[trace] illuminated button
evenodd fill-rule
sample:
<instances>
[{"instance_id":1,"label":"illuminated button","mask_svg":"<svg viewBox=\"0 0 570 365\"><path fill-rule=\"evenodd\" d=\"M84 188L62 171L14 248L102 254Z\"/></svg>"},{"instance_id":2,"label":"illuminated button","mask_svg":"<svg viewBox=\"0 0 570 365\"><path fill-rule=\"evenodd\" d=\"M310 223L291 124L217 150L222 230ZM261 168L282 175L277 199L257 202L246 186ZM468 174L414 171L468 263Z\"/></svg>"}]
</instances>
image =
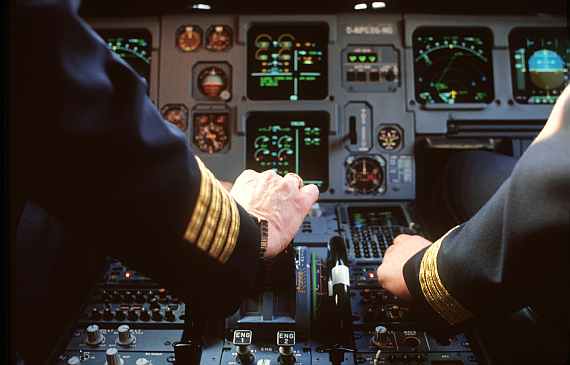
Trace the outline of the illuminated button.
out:
<instances>
[{"instance_id":1,"label":"illuminated button","mask_svg":"<svg viewBox=\"0 0 570 365\"><path fill-rule=\"evenodd\" d=\"M366 72L357 72L356 78L357 76L357 81L362 82L367 80L367 76Z\"/></svg>"},{"instance_id":2,"label":"illuminated button","mask_svg":"<svg viewBox=\"0 0 570 365\"><path fill-rule=\"evenodd\" d=\"M350 82L354 82L356 79L356 73L353 71L348 71L346 74L346 81Z\"/></svg>"}]
</instances>

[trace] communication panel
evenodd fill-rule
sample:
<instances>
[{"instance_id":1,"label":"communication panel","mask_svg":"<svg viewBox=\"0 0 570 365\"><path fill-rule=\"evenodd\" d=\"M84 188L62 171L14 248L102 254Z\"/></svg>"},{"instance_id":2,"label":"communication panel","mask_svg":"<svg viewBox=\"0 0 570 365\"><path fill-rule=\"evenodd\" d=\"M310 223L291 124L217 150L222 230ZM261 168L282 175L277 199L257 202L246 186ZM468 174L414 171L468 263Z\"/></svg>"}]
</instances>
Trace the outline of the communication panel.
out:
<instances>
[{"instance_id":1,"label":"communication panel","mask_svg":"<svg viewBox=\"0 0 570 365\"><path fill-rule=\"evenodd\" d=\"M191 310L173 294L157 285L153 280L113 259L68 336L69 340L53 360L53 364L121 364L125 365L174 364L372 364L487 364L477 341L471 333L461 334L449 339L434 339L423 330L406 302L385 291L375 279L376 265L347 257L345 242L338 236L332 236L325 247L291 246L274 259L262 262L257 277L254 291L235 314L225 320L213 320L191 316ZM355 220L375 225L401 213L397 205L375 213L369 208L348 208ZM340 266L349 273L344 281L336 277Z\"/></svg>"}]
</instances>

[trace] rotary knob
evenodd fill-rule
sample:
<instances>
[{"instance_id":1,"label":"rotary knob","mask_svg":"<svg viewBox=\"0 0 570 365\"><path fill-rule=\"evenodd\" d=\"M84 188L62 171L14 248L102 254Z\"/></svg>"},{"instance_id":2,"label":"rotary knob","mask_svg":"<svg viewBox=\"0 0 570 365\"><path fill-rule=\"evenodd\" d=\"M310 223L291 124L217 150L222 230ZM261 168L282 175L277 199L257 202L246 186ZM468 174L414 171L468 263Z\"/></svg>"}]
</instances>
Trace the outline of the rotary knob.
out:
<instances>
[{"instance_id":1,"label":"rotary knob","mask_svg":"<svg viewBox=\"0 0 570 365\"><path fill-rule=\"evenodd\" d=\"M379 348L387 347L390 343L390 341L387 335L388 331L386 327L382 326L377 326L375 329L374 337L370 340L371 344Z\"/></svg>"},{"instance_id":2,"label":"rotary knob","mask_svg":"<svg viewBox=\"0 0 570 365\"><path fill-rule=\"evenodd\" d=\"M117 344L123 346L128 346L134 343L134 342L136 338L135 337L131 335L130 329L128 325L123 325L119 326L118 331L119 336L117 340L116 341Z\"/></svg>"},{"instance_id":3,"label":"rotary knob","mask_svg":"<svg viewBox=\"0 0 570 365\"><path fill-rule=\"evenodd\" d=\"M124 364L124 360L119 357L118 349L114 348L109 348L106 352L106 356L107 360L104 365L122 365Z\"/></svg>"},{"instance_id":4,"label":"rotary knob","mask_svg":"<svg viewBox=\"0 0 570 365\"><path fill-rule=\"evenodd\" d=\"M68 361L68 365L79 365L80 363L80 359L76 356L71 357Z\"/></svg>"},{"instance_id":5,"label":"rotary knob","mask_svg":"<svg viewBox=\"0 0 570 365\"><path fill-rule=\"evenodd\" d=\"M85 341L86 344L93 346L95 346L101 343L105 340L105 338L102 334L97 325L90 325L87 329L87 333L88 337Z\"/></svg>"}]
</instances>

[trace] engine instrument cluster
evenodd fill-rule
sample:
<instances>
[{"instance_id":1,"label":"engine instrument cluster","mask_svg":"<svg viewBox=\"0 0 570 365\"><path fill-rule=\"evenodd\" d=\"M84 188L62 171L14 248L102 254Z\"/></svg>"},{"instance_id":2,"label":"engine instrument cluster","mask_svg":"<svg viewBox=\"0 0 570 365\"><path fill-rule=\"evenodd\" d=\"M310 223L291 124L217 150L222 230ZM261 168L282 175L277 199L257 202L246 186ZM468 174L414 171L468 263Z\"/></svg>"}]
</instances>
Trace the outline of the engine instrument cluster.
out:
<instances>
[{"instance_id":1,"label":"engine instrument cluster","mask_svg":"<svg viewBox=\"0 0 570 365\"><path fill-rule=\"evenodd\" d=\"M268 25L254 24L248 29L247 38L247 52L248 56L247 69L247 95L253 100L311 100L324 99L328 94L328 27L324 24L284 25Z\"/></svg>"}]
</instances>

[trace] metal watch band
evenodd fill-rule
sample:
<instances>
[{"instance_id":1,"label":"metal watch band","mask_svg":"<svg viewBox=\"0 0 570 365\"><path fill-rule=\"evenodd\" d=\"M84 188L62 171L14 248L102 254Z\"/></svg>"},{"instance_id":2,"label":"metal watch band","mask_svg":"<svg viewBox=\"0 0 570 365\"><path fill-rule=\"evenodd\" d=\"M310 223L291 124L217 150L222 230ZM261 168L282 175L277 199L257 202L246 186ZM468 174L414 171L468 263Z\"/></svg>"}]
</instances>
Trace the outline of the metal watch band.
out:
<instances>
[{"instance_id":1,"label":"metal watch band","mask_svg":"<svg viewBox=\"0 0 570 365\"><path fill-rule=\"evenodd\" d=\"M261 240L260 245L260 259L261 257L262 259L265 254L267 249L268 239L268 224L267 220L258 217L252 214L250 214L250 215L256 222L260 231L260 236Z\"/></svg>"}]
</instances>

